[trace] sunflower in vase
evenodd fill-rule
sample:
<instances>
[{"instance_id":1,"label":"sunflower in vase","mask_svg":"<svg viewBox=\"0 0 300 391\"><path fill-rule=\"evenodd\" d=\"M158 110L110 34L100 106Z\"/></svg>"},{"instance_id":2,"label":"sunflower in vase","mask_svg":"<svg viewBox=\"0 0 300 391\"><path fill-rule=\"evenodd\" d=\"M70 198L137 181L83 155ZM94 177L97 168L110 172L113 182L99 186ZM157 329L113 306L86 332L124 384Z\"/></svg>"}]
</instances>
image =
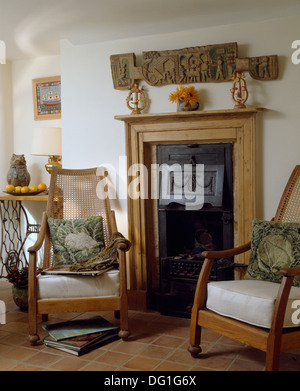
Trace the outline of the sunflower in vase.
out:
<instances>
[{"instance_id":1,"label":"sunflower in vase","mask_svg":"<svg viewBox=\"0 0 300 391\"><path fill-rule=\"evenodd\" d=\"M178 86L176 90L169 95L169 100L173 103L177 103L177 110L178 112L183 111L193 111L198 109L199 107L199 95L194 86L190 86L186 87L182 86Z\"/></svg>"}]
</instances>

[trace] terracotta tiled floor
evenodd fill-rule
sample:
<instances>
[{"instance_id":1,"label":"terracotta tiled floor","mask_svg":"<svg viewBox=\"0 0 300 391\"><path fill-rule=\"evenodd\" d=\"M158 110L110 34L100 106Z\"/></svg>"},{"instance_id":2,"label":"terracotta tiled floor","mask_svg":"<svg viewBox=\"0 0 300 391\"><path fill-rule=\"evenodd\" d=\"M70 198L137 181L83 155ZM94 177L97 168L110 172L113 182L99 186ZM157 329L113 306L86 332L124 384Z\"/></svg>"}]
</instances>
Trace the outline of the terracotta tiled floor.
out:
<instances>
[{"instance_id":1,"label":"terracotta tiled floor","mask_svg":"<svg viewBox=\"0 0 300 391\"><path fill-rule=\"evenodd\" d=\"M193 359L187 351L189 343L189 319L178 318L161 315L155 312L146 312L130 311L130 320L131 336L128 342L118 340L79 357L73 356L48 347L43 344L32 348L27 340L27 313L19 310L14 303L11 297L11 286L6 280L0 279L0 299L6 303L6 324L0 325L0 371L263 371L265 354L207 330L203 330L203 356L199 359ZM280 370L300 371L300 349L282 355ZM95 313L90 314L69 314L49 315L49 323L57 322L78 317L85 317L95 315ZM118 323L110 312L98 313L113 323ZM40 336L44 337L47 333L41 328Z\"/></svg>"}]
</instances>

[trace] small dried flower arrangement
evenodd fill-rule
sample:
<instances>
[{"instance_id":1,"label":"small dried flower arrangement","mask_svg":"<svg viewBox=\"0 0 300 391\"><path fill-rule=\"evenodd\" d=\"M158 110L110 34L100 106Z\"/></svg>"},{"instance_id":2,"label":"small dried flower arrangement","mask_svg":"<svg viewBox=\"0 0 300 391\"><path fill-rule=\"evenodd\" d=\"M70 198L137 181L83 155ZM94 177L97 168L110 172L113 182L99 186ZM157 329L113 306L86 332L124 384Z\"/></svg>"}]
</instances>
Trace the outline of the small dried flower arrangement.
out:
<instances>
[{"instance_id":1,"label":"small dried flower arrangement","mask_svg":"<svg viewBox=\"0 0 300 391\"><path fill-rule=\"evenodd\" d=\"M172 103L177 102L181 100L183 100L192 105L197 103L199 100L199 95L194 86L190 86L186 87L182 86L178 86L176 90L169 95L169 99Z\"/></svg>"}]
</instances>

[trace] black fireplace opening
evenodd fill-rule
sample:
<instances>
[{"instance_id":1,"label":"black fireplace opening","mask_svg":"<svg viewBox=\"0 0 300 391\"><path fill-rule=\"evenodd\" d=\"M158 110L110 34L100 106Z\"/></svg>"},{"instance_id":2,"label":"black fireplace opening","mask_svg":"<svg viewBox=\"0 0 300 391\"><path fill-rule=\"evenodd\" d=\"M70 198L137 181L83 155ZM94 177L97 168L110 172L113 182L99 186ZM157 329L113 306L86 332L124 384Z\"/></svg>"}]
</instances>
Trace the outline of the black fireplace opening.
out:
<instances>
[{"instance_id":1,"label":"black fireplace opening","mask_svg":"<svg viewBox=\"0 0 300 391\"><path fill-rule=\"evenodd\" d=\"M155 294L155 306L162 314L186 317L190 316L197 280L204 261L202 253L207 250L221 250L231 248L233 244L233 179L232 144L228 143L210 144L191 144L157 145L157 162L160 168L165 165L172 167L166 176L160 170L159 181L158 218L159 240L159 255L160 289ZM210 280L226 280L233 279L233 259L221 259L216 261L211 271ZM204 197L204 203L195 208L189 208L188 204L192 200L185 198L183 185L195 192L199 191ZM201 186L194 186L199 177L196 170L197 165L202 168L203 174ZM189 175L183 178L183 173L188 164L189 169ZM167 195L160 190L163 186L170 191ZM182 181L177 182L179 177L180 168L182 168ZM178 196L178 189L182 188L182 197ZM190 186L186 183L190 180Z\"/></svg>"}]
</instances>

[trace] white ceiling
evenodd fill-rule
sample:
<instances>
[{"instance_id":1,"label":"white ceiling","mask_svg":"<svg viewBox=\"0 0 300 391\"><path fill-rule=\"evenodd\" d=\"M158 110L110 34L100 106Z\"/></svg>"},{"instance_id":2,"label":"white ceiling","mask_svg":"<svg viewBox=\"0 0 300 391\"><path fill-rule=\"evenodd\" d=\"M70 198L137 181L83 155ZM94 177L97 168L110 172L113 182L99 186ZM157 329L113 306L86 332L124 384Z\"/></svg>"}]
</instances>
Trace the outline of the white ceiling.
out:
<instances>
[{"instance_id":1,"label":"white ceiling","mask_svg":"<svg viewBox=\"0 0 300 391\"><path fill-rule=\"evenodd\" d=\"M13 60L32 57L59 54L60 39L67 39L75 45L88 43L122 39L138 36L158 34L204 27L210 27L219 25L262 20L296 15L300 15L300 0L0 0L0 39L6 43L6 60Z\"/></svg>"}]
</instances>

